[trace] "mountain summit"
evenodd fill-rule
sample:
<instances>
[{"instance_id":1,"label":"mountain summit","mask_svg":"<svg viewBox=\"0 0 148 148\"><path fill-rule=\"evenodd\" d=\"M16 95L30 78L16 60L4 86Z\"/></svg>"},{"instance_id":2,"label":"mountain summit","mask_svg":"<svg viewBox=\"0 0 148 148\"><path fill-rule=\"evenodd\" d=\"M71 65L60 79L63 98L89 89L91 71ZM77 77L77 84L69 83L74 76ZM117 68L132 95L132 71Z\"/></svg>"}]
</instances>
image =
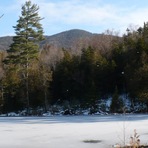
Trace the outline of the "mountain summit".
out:
<instances>
[{"instance_id":1,"label":"mountain summit","mask_svg":"<svg viewBox=\"0 0 148 148\"><path fill-rule=\"evenodd\" d=\"M73 30L66 31L50 36L46 36L46 39L41 43L44 44L50 44L56 46L58 48L64 48L69 49L74 47L75 45L76 44L81 41L84 40L91 38L92 38L93 34L87 31L77 29L73 29Z\"/></svg>"},{"instance_id":2,"label":"mountain summit","mask_svg":"<svg viewBox=\"0 0 148 148\"><path fill-rule=\"evenodd\" d=\"M93 34L87 31L77 29L73 29L73 30L66 31L53 35L49 36L45 36L45 40L41 42L41 45L49 44L54 46L58 48L64 48L68 49L73 48L74 44L83 40L88 40L86 39L92 38ZM0 37L0 50L7 50L12 42L12 38L14 37L11 36L7 36L3 37Z\"/></svg>"},{"instance_id":3,"label":"mountain summit","mask_svg":"<svg viewBox=\"0 0 148 148\"><path fill-rule=\"evenodd\" d=\"M60 49L64 48L73 52L71 53L81 53L81 49L86 47L91 46L95 48L97 48L101 50L105 50L109 48L112 41L114 39L117 37L118 38L117 36L102 34L96 34L83 30L77 29L73 29L71 30L66 31L53 35L49 36L45 36L45 40L41 41L40 44L41 48L46 45L49 45L53 47L53 49ZM12 43L13 36L7 36L3 37L0 37L0 50L7 50Z\"/></svg>"}]
</instances>

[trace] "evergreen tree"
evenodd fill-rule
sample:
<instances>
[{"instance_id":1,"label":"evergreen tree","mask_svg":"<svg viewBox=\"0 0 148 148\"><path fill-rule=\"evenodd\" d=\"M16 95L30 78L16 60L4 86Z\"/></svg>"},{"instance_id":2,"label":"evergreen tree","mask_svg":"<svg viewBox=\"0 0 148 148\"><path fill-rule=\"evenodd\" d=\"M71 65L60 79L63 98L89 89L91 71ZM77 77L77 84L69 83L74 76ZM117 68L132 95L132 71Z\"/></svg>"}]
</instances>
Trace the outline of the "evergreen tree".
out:
<instances>
[{"instance_id":1,"label":"evergreen tree","mask_svg":"<svg viewBox=\"0 0 148 148\"><path fill-rule=\"evenodd\" d=\"M1 80L2 92L1 96L3 105L3 110L4 112L11 111L17 111L15 110L20 109L20 105L22 104L21 100L22 102L20 95L19 97L21 83L20 79L18 75L19 74L15 72L10 69L6 69L8 70L5 70L5 74L3 78ZM20 99L15 99L18 98ZM19 101L19 105L18 103Z\"/></svg>"},{"instance_id":2,"label":"evergreen tree","mask_svg":"<svg viewBox=\"0 0 148 148\"><path fill-rule=\"evenodd\" d=\"M72 64L72 58L70 54L67 50L63 49L63 52L64 56L62 60L58 63L54 71L53 76L54 81L53 84L54 92L54 96L55 98L59 98L59 97L65 100L68 100L69 96L70 98L69 94L71 91L70 86L71 88L71 84L72 70L71 72Z\"/></svg>"},{"instance_id":3,"label":"evergreen tree","mask_svg":"<svg viewBox=\"0 0 148 148\"><path fill-rule=\"evenodd\" d=\"M28 81L29 73L30 63L37 58L39 50L39 46L38 42L42 40L43 40L43 29L41 23L40 25L40 20L42 20L42 19L38 14L39 7L35 4L32 4L31 1L26 1L22 8L21 16L20 16L16 26L14 26L16 36L13 37L13 42L11 45L9 50L8 51L9 54L5 61L5 64L13 66L14 70L21 72L21 77L22 75L23 80L25 80L26 91L26 95L27 107L29 110L29 90L28 85L29 87Z\"/></svg>"},{"instance_id":4,"label":"evergreen tree","mask_svg":"<svg viewBox=\"0 0 148 148\"><path fill-rule=\"evenodd\" d=\"M118 89L116 86L115 91L112 97L112 100L110 108L111 112L116 113L114 112L118 112L122 109L123 105L123 101L122 103L120 96L119 98Z\"/></svg>"},{"instance_id":5,"label":"evergreen tree","mask_svg":"<svg viewBox=\"0 0 148 148\"><path fill-rule=\"evenodd\" d=\"M97 66L98 55L95 49L91 47L89 47L87 48L82 50L81 61L80 65L81 77L83 92L82 91L83 97L84 99L85 97L85 100L92 98L96 98L97 94L96 87L94 80L95 74L95 70Z\"/></svg>"},{"instance_id":6,"label":"evergreen tree","mask_svg":"<svg viewBox=\"0 0 148 148\"><path fill-rule=\"evenodd\" d=\"M48 97L49 91L50 83L52 80L52 72L50 67L46 60L47 59L42 59L40 56L40 60L38 65L39 69L38 67L39 73L39 80L38 80L40 83L41 90L45 93L43 93L44 95L44 101L45 111L49 110L48 109L48 105L49 103L47 98L50 98Z\"/></svg>"}]
</instances>

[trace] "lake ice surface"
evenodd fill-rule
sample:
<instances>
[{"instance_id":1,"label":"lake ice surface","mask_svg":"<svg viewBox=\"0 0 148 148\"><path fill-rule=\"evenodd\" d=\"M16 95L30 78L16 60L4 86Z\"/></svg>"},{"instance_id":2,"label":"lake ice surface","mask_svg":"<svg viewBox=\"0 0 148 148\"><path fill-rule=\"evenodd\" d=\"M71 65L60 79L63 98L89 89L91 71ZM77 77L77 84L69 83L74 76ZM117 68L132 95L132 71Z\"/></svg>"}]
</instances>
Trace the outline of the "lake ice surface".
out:
<instances>
[{"instance_id":1,"label":"lake ice surface","mask_svg":"<svg viewBox=\"0 0 148 148\"><path fill-rule=\"evenodd\" d=\"M62 116L40 117L0 117L0 148L111 148L116 143L123 144L124 134L126 138L126 143L128 143L133 132L135 128L140 136L141 144L148 144L148 115L138 114L140 115L116 115L94 116Z\"/></svg>"}]
</instances>

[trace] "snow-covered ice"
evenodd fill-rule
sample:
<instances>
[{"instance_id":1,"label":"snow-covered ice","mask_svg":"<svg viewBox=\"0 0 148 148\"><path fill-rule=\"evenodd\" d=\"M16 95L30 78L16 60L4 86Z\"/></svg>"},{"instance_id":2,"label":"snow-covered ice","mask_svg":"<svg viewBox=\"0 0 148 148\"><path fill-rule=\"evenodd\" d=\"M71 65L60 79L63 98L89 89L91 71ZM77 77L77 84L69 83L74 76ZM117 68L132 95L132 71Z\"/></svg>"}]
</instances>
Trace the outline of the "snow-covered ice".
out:
<instances>
[{"instance_id":1,"label":"snow-covered ice","mask_svg":"<svg viewBox=\"0 0 148 148\"><path fill-rule=\"evenodd\" d=\"M109 148L113 145L118 143L122 144L124 135L125 133L126 141L128 144L130 136L134 133L133 132L135 128L140 136L141 144L148 144L148 115L106 115L104 116L62 116L40 117L0 117L0 148ZM91 141L97 141L94 143Z\"/></svg>"}]
</instances>

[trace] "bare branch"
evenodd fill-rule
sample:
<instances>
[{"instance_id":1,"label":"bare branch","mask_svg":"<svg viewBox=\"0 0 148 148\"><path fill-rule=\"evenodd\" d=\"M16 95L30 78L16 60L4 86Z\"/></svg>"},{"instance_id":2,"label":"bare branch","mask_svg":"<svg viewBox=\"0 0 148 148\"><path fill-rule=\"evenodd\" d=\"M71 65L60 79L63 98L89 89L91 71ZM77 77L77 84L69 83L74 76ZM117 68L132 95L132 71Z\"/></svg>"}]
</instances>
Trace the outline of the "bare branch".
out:
<instances>
[{"instance_id":1,"label":"bare branch","mask_svg":"<svg viewBox=\"0 0 148 148\"><path fill-rule=\"evenodd\" d=\"M3 13L0 17L1 19L4 15Z\"/></svg>"}]
</instances>

